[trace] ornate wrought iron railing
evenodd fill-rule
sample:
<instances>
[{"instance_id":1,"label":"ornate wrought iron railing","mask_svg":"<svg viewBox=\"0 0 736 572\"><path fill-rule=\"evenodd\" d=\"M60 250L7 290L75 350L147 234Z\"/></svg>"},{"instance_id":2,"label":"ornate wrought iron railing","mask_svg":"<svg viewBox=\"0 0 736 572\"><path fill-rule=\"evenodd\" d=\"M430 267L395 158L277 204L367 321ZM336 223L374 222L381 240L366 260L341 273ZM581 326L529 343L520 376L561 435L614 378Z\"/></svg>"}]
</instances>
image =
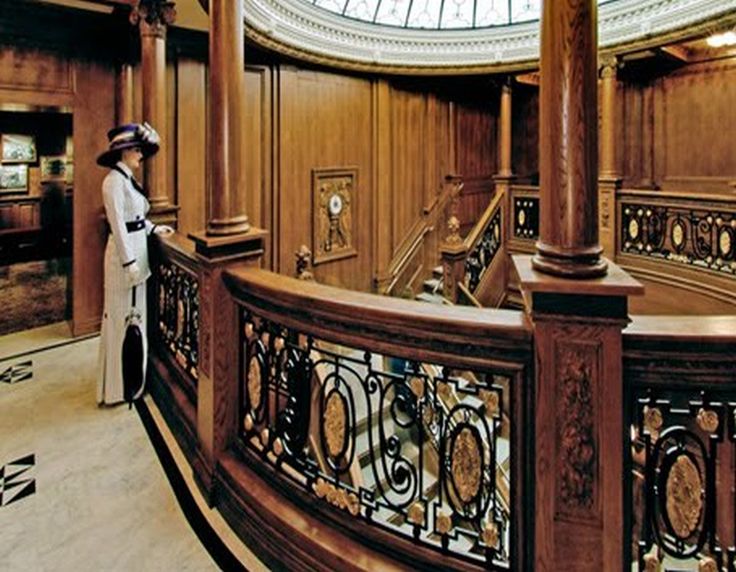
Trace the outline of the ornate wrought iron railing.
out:
<instances>
[{"instance_id":1,"label":"ornate wrought iron railing","mask_svg":"<svg viewBox=\"0 0 736 572\"><path fill-rule=\"evenodd\" d=\"M632 255L684 266L713 271L721 275L736 277L736 201L719 197L702 196L696 199L672 193L641 191L627 191L619 193L619 253Z\"/></svg>"},{"instance_id":2,"label":"ornate wrought iron railing","mask_svg":"<svg viewBox=\"0 0 736 572\"><path fill-rule=\"evenodd\" d=\"M525 521L522 500L527 478L522 471L528 452L524 434L531 337L520 313L460 308L438 309L418 303L351 293L250 269L226 274L226 281L241 307L240 443L243 453L274 465L283 481L316 500L309 505L317 510L351 515L361 537L370 538L371 530L386 531L431 551L496 569L518 568L527 549L519 540ZM309 300L309 304L296 304L298 299Z\"/></svg>"},{"instance_id":3,"label":"ornate wrought iron railing","mask_svg":"<svg viewBox=\"0 0 736 572\"><path fill-rule=\"evenodd\" d=\"M638 570L686 570L735 572L736 568L736 356L736 318L636 318L624 337L626 413L631 432L630 443L627 523L631 540L631 560ZM708 337L698 334L708 330Z\"/></svg>"},{"instance_id":4,"label":"ornate wrought iron railing","mask_svg":"<svg viewBox=\"0 0 736 572\"><path fill-rule=\"evenodd\" d=\"M199 287L195 262L186 251L179 249L175 241L169 240L161 244L161 252L154 270L154 292L156 304L155 325L156 343L163 347L196 385L199 353Z\"/></svg>"},{"instance_id":5,"label":"ornate wrought iron railing","mask_svg":"<svg viewBox=\"0 0 736 572\"><path fill-rule=\"evenodd\" d=\"M500 202L495 205L495 209L490 219L487 223L480 238L469 253L465 261L465 276L464 283L471 292L475 292L481 281L485 273L501 249L502 243L502 210Z\"/></svg>"},{"instance_id":6,"label":"ornate wrought iron railing","mask_svg":"<svg viewBox=\"0 0 736 572\"><path fill-rule=\"evenodd\" d=\"M509 245L512 251L526 252L533 246L533 242L539 237L539 226L540 222L539 211L539 188L535 186L523 185L511 185L509 203L511 212L508 223Z\"/></svg>"}]
</instances>

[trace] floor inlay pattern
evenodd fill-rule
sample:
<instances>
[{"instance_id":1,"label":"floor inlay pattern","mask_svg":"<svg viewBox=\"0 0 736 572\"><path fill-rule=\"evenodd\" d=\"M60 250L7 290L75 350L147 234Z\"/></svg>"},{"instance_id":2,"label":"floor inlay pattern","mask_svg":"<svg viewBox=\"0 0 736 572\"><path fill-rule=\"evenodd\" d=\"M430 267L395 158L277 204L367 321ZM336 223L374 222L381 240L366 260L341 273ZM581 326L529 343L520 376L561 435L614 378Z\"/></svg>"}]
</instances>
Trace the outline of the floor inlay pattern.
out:
<instances>
[{"instance_id":1,"label":"floor inlay pattern","mask_svg":"<svg viewBox=\"0 0 736 572\"><path fill-rule=\"evenodd\" d=\"M30 474L35 465L35 454L30 454L0 467L0 507L8 506L12 503L36 493L35 480Z\"/></svg>"},{"instance_id":2,"label":"floor inlay pattern","mask_svg":"<svg viewBox=\"0 0 736 572\"><path fill-rule=\"evenodd\" d=\"M33 375L32 368L32 359L18 364L12 365L0 373L0 383L13 384L31 379Z\"/></svg>"}]
</instances>

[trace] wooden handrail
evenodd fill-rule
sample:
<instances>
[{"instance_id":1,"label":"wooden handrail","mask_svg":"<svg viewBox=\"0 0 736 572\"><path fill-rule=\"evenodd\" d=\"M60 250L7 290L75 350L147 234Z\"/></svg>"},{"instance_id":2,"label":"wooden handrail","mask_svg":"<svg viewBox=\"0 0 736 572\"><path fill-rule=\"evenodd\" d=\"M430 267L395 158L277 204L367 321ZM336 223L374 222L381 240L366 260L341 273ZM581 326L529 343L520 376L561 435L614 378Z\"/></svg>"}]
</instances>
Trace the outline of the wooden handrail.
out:
<instances>
[{"instance_id":1,"label":"wooden handrail","mask_svg":"<svg viewBox=\"0 0 736 572\"><path fill-rule=\"evenodd\" d=\"M223 274L225 283L240 305L257 310L259 314L305 333L316 334L329 341L369 348L399 357L415 358L417 349L428 354L442 355L456 362L473 363L468 347L474 347L472 354L488 351L503 350L505 358L511 360L525 360L531 350L531 330L526 316L521 312L506 310L479 310L475 308L438 306L414 301L362 293L298 280L259 269L242 267Z\"/></svg>"},{"instance_id":2,"label":"wooden handrail","mask_svg":"<svg viewBox=\"0 0 736 572\"><path fill-rule=\"evenodd\" d=\"M623 332L625 341L634 344L638 342L649 342L691 344L693 348L699 346L707 345L713 348L719 346L731 344L736 345L736 315L725 315L723 316L632 316L632 322Z\"/></svg>"},{"instance_id":3,"label":"wooden handrail","mask_svg":"<svg viewBox=\"0 0 736 572\"><path fill-rule=\"evenodd\" d=\"M458 288L465 297L470 301L472 305L478 308L483 308L483 306L475 297L465 285L464 283L460 282L458 284Z\"/></svg>"},{"instance_id":4,"label":"wooden handrail","mask_svg":"<svg viewBox=\"0 0 736 572\"><path fill-rule=\"evenodd\" d=\"M702 192L688 191L689 192L628 188L618 189L616 195L618 200L628 197L645 197L660 201L664 199L674 199L686 203L713 202L719 203L736 204L736 193L729 194L723 193Z\"/></svg>"},{"instance_id":5,"label":"wooden handrail","mask_svg":"<svg viewBox=\"0 0 736 572\"><path fill-rule=\"evenodd\" d=\"M477 244L497 210L501 207L505 195L502 193L496 193L480 218L469 234L464 240L464 246L467 252L470 252Z\"/></svg>"},{"instance_id":6,"label":"wooden handrail","mask_svg":"<svg viewBox=\"0 0 736 572\"><path fill-rule=\"evenodd\" d=\"M177 232L167 237L154 235L156 239L164 257L170 260L187 271L191 274L196 275L198 271L198 263L195 251L195 246L193 242Z\"/></svg>"}]
</instances>

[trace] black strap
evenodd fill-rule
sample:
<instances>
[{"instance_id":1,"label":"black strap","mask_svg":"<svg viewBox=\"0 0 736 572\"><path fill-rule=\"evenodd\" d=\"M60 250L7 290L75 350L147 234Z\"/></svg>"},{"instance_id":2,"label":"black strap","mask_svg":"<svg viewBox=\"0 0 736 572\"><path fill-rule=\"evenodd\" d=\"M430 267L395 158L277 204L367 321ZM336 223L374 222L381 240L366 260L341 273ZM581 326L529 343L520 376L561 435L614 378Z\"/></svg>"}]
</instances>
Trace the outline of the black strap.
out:
<instances>
[{"instance_id":1,"label":"black strap","mask_svg":"<svg viewBox=\"0 0 736 572\"><path fill-rule=\"evenodd\" d=\"M130 181L135 189L142 194L144 195L143 188L133 176L128 174L121 168L117 165L114 165L112 168L124 176L128 180Z\"/></svg>"},{"instance_id":2,"label":"black strap","mask_svg":"<svg viewBox=\"0 0 736 572\"><path fill-rule=\"evenodd\" d=\"M136 291L137 285L134 285L132 289L132 308L135 309L136 305Z\"/></svg>"},{"instance_id":3,"label":"black strap","mask_svg":"<svg viewBox=\"0 0 736 572\"><path fill-rule=\"evenodd\" d=\"M145 228L145 221L141 219L125 223L128 233L136 232Z\"/></svg>"}]
</instances>

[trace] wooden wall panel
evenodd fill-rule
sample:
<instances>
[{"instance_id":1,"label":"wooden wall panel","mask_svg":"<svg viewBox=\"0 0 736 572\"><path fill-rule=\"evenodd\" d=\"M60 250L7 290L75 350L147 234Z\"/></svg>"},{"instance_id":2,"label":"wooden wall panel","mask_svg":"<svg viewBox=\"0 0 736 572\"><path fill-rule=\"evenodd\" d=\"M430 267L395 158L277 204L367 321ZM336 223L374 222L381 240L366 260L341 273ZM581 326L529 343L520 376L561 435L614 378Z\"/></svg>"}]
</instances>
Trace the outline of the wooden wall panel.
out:
<instances>
[{"instance_id":1,"label":"wooden wall panel","mask_svg":"<svg viewBox=\"0 0 736 572\"><path fill-rule=\"evenodd\" d=\"M67 59L58 57L50 53L38 50L6 47L0 50L0 88L18 91L35 91L72 94L74 90L74 76L71 62Z\"/></svg>"},{"instance_id":2,"label":"wooden wall panel","mask_svg":"<svg viewBox=\"0 0 736 572\"><path fill-rule=\"evenodd\" d=\"M662 82L662 97L656 113L663 126L664 147L655 147L664 151L663 165L663 185L683 185L695 190L709 190L736 179L736 154L733 150L734 127L736 122L736 58L728 61L691 65L668 76Z\"/></svg>"},{"instance_id":3,"label":"wooden wall panel","mask_svg":"<svg viewBox=\"0 0 736 572\"><path fill-rule=\"evenodd\" d=\"M422 93L392 88L390 99L391 110L390 119L392 163L391 183L392 187L392 254L396 255L409 231L420 219L423 207L429 202L426 175L428 118L427 113L427 96Z\"/></svg>"},{"instance_id":4,"label":"wooden wall panel","mask_svg":"<svg viewBox=\"0 0 736 572\"><path fill-rule=\"evenodd\" d=\"M316 168L354 167L358 169L359 182L353 198L353 231L357 256L319 265L314 270L317 280L329 284L360 290L369 290L371 286L372 253L371 242L372 220L371 216L372 172L371 139L371 86L370 81L334 74L285 68L280 71L279 156L278 218L279 240L276 268L280 273L293 275L295 267L294 254L302 244L311 245L312 221L312 170Z\"/></svg>"},{"instance_id":5,"label":"wooden wall panel","mask_svg":"<svg viewBox=\"0 0 736 572\"><path fill-rule=\"evenodd\" d=\"M101 151L107 148L106 130L115 122L115 76L113 67L89 62L76 61L76 93L74 101L73 133L75 164L74 202L73 279L73 334L79 335L99 330L103 298L102 278L104 246L107 238L102 216L103 212L101 186L107 171L96 165L96 158Z\"/></svg>"},{"instance_id":6,"label":"wooden wall panel","mask_svg":"<svg viewBox=\"0 0 736 572\"><path fill-rule=\"evenodd\" d=\"M180 209L178 215L178 231L184 235L204 229L207 221L206 194L206 76L206 65L198 61L184 58L177 61L176 120L176 145L169 148L176 148L176 177L177 185L176 202Z\"/></svg>"},{"instance_id":7,"label":"wooden wall panel","mask_svg":"<svg viewBox=\"0 0 736 572\"><path fill-rule=\"evenodd\" d=\"M512 106L512 162L514 174L522 180L538 178L539 172L539 97L538 88L534 86L519 85L514 86Z\"/></svg>"},{"instance_id":8,"label":"wooden wall panel","mask_svg":"<svg viewBox=\"0 0 736 572\"><path fill-rule=\"evenodd\" d=\"M457 173L463 177L464 187L460 200L458 216L461 224L461 234L465 235L471 230L490 202L494 188L492 178L498 170L497 161L497 126L498 97L494 97L492 102L485 106L456 104L456 127Z\"/></svg>"},{"instance_id":9,"label":"wooden wall panel","mask_svg":"<svg viewBox=\"0 0 736 572\"><path fill-rule=\"evenodd\" d=\"M245 143L247 151L246 172L247 181L245 207L251 224L260 228L272 229L272 211L271 159L272 155L271 136L272 115L271 94L271 73L269 68L264 66L256 67L247 66L246 71L246 96L245 107L246 139ZM272 268L272 250L270 238L266 240L266 250L263 261L266 268Z\"/></svg>"},{"instance_id":10,"label":"wooden wall panel","mask_svg":"<svg viewBox=\"0 0 736 572\"><path fill-rule=\"evenodd\" d=\"M177 196L177 163L178 161L176 145L177 137L177 128L176 121L177 111L178 89L177 69L176 62L167 62L165 75L166 87L166 129L161 131L161 137L167 139L164 148L166 152L166 194L168 198L169 204L176 204Z\"/></svg>"}]
</instances>

